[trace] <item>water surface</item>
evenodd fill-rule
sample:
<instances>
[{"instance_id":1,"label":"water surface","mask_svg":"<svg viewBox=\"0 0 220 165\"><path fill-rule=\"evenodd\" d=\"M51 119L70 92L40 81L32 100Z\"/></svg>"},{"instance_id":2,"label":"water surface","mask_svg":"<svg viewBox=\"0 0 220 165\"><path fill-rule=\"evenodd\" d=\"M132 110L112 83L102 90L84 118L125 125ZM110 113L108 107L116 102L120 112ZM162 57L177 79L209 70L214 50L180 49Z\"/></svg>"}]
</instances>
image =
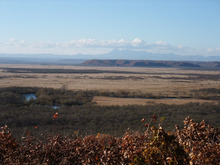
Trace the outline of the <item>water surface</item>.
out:
<instances>
[{"instance_id":1,"label":"water surface","mask_svg":"<svg viewBox=\"0 0 220 165\"><path fill-rule=\"evenodd\" d=\"M23 96L24 96L26 101L30 101L31 99L36 100L37 98L35 93L26 93L28 94L23 94Z\"/></svg>"}]
</instances>

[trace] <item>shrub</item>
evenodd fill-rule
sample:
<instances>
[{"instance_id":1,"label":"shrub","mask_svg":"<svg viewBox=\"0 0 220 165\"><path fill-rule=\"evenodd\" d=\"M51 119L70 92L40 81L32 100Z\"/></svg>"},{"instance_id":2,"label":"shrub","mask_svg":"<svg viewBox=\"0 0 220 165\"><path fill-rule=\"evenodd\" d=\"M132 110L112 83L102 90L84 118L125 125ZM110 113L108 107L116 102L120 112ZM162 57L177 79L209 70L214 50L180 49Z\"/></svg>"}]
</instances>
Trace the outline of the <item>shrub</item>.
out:
<instances>
[{"instance_id":1,"label":"shrub","mask_svg":"<svg viewBox=\"0 0 220 165\"><path fill-rule=\"evenodd\" d=\"M24 136L22 136L22 141L19 143L14 139L7 126L1 128L0 137L0 163L3 164L162 164L160 165L169 164L218 164L220 160L219 156L220 152L219 141L220 137L219 130L208 125L203 121L200 123L194 123L192 119L188 117L184 120L185 128L181 130L176 126L176 132L165 132L161 126L157 127L151 125L152 122L156 120L156 116L154 114L150 122L144 124L147 128L145 133L138 133L126 132L123 137L115 137L108 135L98 133L97 135L90 135L83 137L79 137L77 133L70 137L65 137L61 135L57 135L52 137L47 137L44 141L36 140L29 132Z\"/></svg>"}]
</instances>

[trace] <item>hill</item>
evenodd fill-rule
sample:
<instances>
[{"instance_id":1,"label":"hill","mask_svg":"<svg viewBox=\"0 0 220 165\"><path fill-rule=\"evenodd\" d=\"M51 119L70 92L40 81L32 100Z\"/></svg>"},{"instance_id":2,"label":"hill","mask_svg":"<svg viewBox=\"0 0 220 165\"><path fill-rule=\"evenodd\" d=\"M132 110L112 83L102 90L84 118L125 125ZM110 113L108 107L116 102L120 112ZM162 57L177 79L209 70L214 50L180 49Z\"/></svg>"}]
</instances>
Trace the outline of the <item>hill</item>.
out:
<instances>
[{"instance_id":1,"label":"hill","mask_svg":"<svg viewBox=\"0 0 220 165\"><path fill-rule=\"evenodd\" d=\"M141 60L98 60L94 59L96 60L88 60L80 64L80 65L85 66L108 66L127 67L175 67L194 68L220 68L220 62L195 62L189 61L191 62L185 61L167 61Z\"/></svg>"},{"instance_id":2,"label":"hill","mask_svg":"<svg viewBox=\"0 0 220 165\"><path fill-rule=\"evenodd\" d=\"M108 60L119 60L123 59L125 61L132 60L139 61L134 65L146 65L150 66L151 65L155 66L156 65L160 65L164 64L164 66L169 67L170 64L167 64L161 61L179 61L183 62L182 64L178 63L170 65L179 65L183 67L199 67L194 65L203 65L203 61L204 62L213 62L206 65L209 67L219 67L220 65L219 60L220 62L220 56L208 56L194 55L190 55L186 56L169 53L152 53L144 51L124 50L120 50L116 49L114 50L107 53L99 54L80 54L68 55L46 54L0 54L0 63L4 63L8 64L10 63L15 64L13 63L22 64L50 64L73 65L77 65L87 60L97 59ZM146 64L140 63L138 62L144 60L150 60L150 64ZM152 61L160 61L160 63L160 64L153 62L152 64ZM190 60L190 64L185 62ZM198 63L198 61L201 61L202 63Z\"/></svg>"}]
</instances>

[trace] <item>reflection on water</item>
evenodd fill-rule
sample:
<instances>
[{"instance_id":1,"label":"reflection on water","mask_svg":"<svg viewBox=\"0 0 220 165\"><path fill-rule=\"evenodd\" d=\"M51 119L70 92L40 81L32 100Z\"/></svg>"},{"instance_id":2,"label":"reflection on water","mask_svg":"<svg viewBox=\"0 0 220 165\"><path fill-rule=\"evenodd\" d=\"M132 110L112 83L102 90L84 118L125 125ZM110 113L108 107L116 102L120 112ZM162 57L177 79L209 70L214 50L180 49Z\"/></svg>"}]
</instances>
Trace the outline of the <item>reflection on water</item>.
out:
<instances>
[{"instance_id":1,"label":"reflection on water","mask_svg":"<svg viewBox=\"0 0 220 165\"><path fill-rule=\"evenodd\" d=\"M30 101L32 98L32 100L36 100L37 98L35 93L26 93L28 94L23 94L24 97L26 101ZM61 107L58 105L52 105L52 109L58 109Z\"/></svg>"},{"instance_id":2,"label":"reflection on water","mask_svg":"<svg viewBox=\"0 0 220 165\"><path fill-rule=\"evenodd\" d=\"M36 100L37 98L35 93L30 93L26 94L23 94L23 96L24 96L26 101L30 101L31 99Z\"/></svg>"},{"instance_id":3,"label":"reflection on water","mask_svg":"<svg viewBox=\"0 0 220 165\"><path fill-rule=\"evenodd\" d=\"M53 105L52 107L53 109L57 109L61 107L59 106Z\"/></svg>"}]
</instances>

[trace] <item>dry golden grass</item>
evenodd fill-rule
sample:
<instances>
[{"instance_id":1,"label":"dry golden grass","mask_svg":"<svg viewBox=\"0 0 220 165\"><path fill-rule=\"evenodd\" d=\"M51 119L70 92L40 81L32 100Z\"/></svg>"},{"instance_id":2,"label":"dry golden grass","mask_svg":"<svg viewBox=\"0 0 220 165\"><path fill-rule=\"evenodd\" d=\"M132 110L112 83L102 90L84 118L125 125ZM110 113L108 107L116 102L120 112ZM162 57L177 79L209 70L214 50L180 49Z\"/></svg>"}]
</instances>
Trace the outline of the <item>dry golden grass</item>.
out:
<instances>
[{"instance_id":1,"label":"dry golden grass","mask_svg":"<svg viewBox=\"0 0 220 165\"><path fill-rule=\"evenodd\" d=\"M0 64L0 87L9 87L13 86L30 87L39 87L56 88L60 88L64 86L68 89L73 90L94 90L111 91L126 90L145 93L151 93L154 95L160 95L172 97L178 96L179 97L183 97L192 95L191 91L195 89L208 88L220 88L220 81L208 79L204 80L205 79L193 79L193 76L190 77L186 74L200 74L219 75L220 71L211 71L189 70L183 70L172 68L143 68L109 67L82 67L74 66L36 65ZM70 69L88 69L105 70L124 71L141 72L145 74L126 74L110 73L88 74L50 74L46 73L42 74L36 73L10 73L4 72L2 68L31 68ZM112 77L117 77L113 81ZM120 75L122 78L117 79Z\"/></svg>"},{"instance_id":2,"label":"dry golden grass","mask_svg":"<svg viewBox=\"0 0 220 165\"><path fill-rule=\"evenodd\" d=\"M126 105L145 105L160 104L177 105L185 104L190 103L208 103L217 104L220 102L218 101L207 100L195 99L151 99L133 98L124 98L110 97L96 96L95 98L94 96L93 103L94 101L97 105L104 106L108 106L117 105L121 106Z\"/></svg>"}]
</instances>

